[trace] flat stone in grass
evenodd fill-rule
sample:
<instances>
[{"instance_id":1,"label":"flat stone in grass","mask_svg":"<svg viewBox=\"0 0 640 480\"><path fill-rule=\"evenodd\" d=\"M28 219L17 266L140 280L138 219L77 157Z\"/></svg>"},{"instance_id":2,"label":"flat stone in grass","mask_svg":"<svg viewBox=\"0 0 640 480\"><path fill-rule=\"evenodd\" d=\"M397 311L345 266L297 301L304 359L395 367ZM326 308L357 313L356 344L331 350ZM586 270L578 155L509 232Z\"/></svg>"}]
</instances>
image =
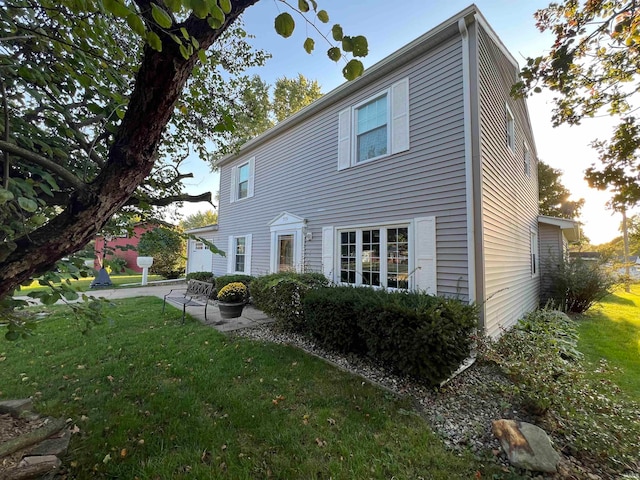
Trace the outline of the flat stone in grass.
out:
<instances>
[{"instance_id":1,"label":"flat stone in grass","mask_svg":"<svg viewBox=\"0 0 640 480\"><path fill-rule=\"evenodd\" d=\"M538 427L528 423L502 419L492 422L492 430L506 453L510 463L517 467L529 470L552 473L557 471L557 467L560 457L558 453L553 449L550 439L544 431Z\"/></svg>"},{"instance_id":2,"label":"flat stone in grass","mask_svg":"<svg viewBox=\"0 0 640 480\"><path fill-rule=\"evenodd\" d=\"M19 418L22 413L25 412L31 411L32 407L33 407L31 399L18 399L14 400L10 400L0 401L0 414L6 413L9 414L15 418Z\"/></svg>"},{"instance_id":3,"label":"flat stone in grass","mask_svg":"<svg viewBox=\"0 0 640 480\"><path fill-rule=\"evenodd\" d=\"M58 456L63 455L67 451L71 436L71 432L68 430L64 430L57 436L51 437L41 442L26 454L29 456L48 456L53 455Z\"/></svg>"}]
</instances>

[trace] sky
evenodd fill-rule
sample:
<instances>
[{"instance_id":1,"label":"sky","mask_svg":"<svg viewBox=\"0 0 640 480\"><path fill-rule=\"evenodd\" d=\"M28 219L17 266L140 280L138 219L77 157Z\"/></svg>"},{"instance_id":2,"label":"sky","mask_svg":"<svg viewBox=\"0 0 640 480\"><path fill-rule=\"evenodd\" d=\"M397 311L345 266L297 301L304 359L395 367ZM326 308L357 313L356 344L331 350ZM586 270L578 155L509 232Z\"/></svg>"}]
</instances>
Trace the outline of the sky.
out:
<instances>
[{"instance_id":1,"label":"sky","mask_svg":"<svg viewBox=\"0 0 640 480\"><path fill-rule=\"evenodd\" d=\"M604 243L620 235L619 228L621 216L605 207L610 195L589 188L584 178L584 170L598 161L596 152L589 144L596 139L606 140L611 134L613 123L608 117L588 119L579 126L562 126L553 128L551 124L551 95L544 92L528 99L528 106L536 142L538 158L552 167L563 171L562 182L572 193L572 199L585 198L581 219L586 236L595 244ZM399 2L384 0L317 0L320 8L327 10L331 21L326 25L318 22L319 27L330 39L330 28L335 23L340 23L346 35L365 35L369 45L369 55L362 60L367 68L470 5L468 1L403 0ZM272 20L282 11L288 11L279 0L261 0L245 12L244 21L246 31L255 36L254 45L271 53L272 57L265 66L250 71L261 76L267 83L274 84L277 78L284 76L291 78L301 74L320 83L323 93L327 93L344 82L342 72L343 62L333 63L325 54L329 46L313 29L294 16L296 28L292 37L285 39L275 33ZM549 1L533 0L477 0L476 5L511 53L522 67L526 58L541 55L550 47L552 40L550 34L542 34L536 29L533 15L535 11L548 5ZM197 159L190 159L185 167L194 172L195 178L186 184L191 194L209 190L215 195L218 189L219 177L217 173L210 173L208 165ZM186 205L180 212L186 215L212 208L208 203ZM308 35L316 40L316 50L310 55L305 52L302 45ZM628 214L640 213L640 208Z\"/></svg>"}]
</instances>

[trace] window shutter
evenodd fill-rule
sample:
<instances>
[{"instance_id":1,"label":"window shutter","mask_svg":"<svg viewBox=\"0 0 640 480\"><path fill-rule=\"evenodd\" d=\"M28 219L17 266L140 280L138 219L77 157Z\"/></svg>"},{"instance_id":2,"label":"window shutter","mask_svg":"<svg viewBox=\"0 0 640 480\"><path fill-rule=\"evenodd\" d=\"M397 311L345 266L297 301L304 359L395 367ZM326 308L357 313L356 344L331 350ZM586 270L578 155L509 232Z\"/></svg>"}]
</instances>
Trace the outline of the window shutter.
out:
<instances>
[{"instance_id":1,"label":"window shutter","mask_svg":"<svg viewBox=\"0 0 640 480\"><path fill-rule=\"evenodd\" d=\"M249 170L248 189L248 193L247 197L253 197L254 195L254 188L255 166L255 157L252 157L249 161Z\"/></svg>"},{"instance_id":2,"label":"window shutter","mask_svg":"<svg viewBox=\"0 0 640 480\"><path fill-rule=\"evenodd\" d=\"M416 284L414 288L432 295L437 295L436 255L436 238L435 217L421 217L414 220L415 228L415 256L416 260L415 265L415 280Z\"/></svg>"},{"instance_id":3,"label":"window shutter","mask_svg":"<svg viewBox=\"0 0 640 480\"><path fill-rule=\"evenodd\" d=\"M251 275L251 267L252 245L252 234L247 234L245 237L245 272L243 272L247 275Z\"/></svg>"},{"instance_id":4,"label":"window shutter","mask_svg":"<svg viewBox=\"0 0 640 480\"><path fill-rule=\"evenodd\" d=\"M322 264L323 272L329 281L334 282L335 280L333 275L334 265L334 229L331 225L330 227L323 227L322 232Z\"/></svg>"},{"instance_id":5,"label":"window shutter","mask_svg":"<svg viewBox=\"0 0 640 480\"><path fill-rule=\"evenodd\" d=\"M351 108L343 109L339 114L338 148L338 171L351 167Z\"/></svg>"},{"instance_id":6,"label":"window shutter","mask_svg":"<svg viewBox=\"0 0 640 480\"><path fill-rule=\"evenodd\" d=\"M233 166L231 170L230 187L230 203L236 202L237 198L237 167Z\"/></svg>"},{"instance_id":7,"label":"window shutter","mask_svg":"<svg viewBox=\"0 0 640 480\"><path fill-rule=\"evenodd\" d=\"M391 150L392 154L408 150L409 148L409 79L405 78L392 85L391 90L391 133L392 137L391 144Z\"/></svg>"},{"instance_id":8,"label":"window shutter","mask_svg":"<svg viewBox=\"0 0 640 480\"><path fill-rule=\"evenodd\" d=\"M234 237L229 235L228 240L228 248L226 253L227 257L227 273L233 273L235 269L234 260L235 262L235 252Z\"/></svg>"}]
</instances>

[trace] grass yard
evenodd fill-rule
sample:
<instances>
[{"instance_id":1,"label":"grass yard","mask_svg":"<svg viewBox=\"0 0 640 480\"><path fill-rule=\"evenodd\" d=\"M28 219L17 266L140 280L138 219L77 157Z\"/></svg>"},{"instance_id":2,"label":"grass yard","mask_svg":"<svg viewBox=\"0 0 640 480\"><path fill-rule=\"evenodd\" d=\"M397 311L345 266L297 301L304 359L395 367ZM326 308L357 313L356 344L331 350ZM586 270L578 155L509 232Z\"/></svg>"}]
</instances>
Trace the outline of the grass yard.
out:
<instances>
[{"instance_id":1,"label":"grass yard","mask_svg":"<svg viewBox=\"0 0 640 480\"><path fill-rule=\"evenodd\" d=\"M640 283L631 285L631 293L626 293L623 287L605 298L601 305L590 310L579 320L578 324L580 339L578 347L585 355L587 360L591 362L596 366L601 359L606 359L610 365L619 369L611 379L621 387L623 391L633 399L640 400Z\"/></svg>"},{"instance_id":2,"label":"grass yard","mask_svg":"<svg viewBox=\"0 0 640 480\"><path fill-rule=\"evenodd\" d=\"M413 413L411 404L296 349L225 336L192 320L180 327L178 309L161 317L161 299L146 297L120 301L110 314L111 319L97 326L85 337L59 306L46 309L52 314L37 327L37 337L14 343L4 341L0 345L0 386L2 399L34 396L39 413L71 419L79 430L73 437L65 463L71 478L174 479L245 479L268 478L291 479L404 479L413 478L446 479L501 478L496 465L487 466L470 455L460 455L447 451L420 416Z\"/></svg>"},{"instance_id":3,"label":"grass yard","mask_svg":"<svg viewBox=\"0 0 640 480\"><path fill-rule=\"evenodd\" d=\"M142 275L138 274L129 275L125 274L112 274L110 277L114 287L132 283L141 283ZM90 290L90 284L95 279L94 275L86 278L74 279L70 279L72 286L78 291L86 291ZM16 292L17 295L26 295L33 291L45 291L48 287L39 285L38 280L34 280L30 285L21 287L20 291ZM148 281L153 281L162 280L163 277L159 275L148 275Z\"/></svg>"}]
</instances>

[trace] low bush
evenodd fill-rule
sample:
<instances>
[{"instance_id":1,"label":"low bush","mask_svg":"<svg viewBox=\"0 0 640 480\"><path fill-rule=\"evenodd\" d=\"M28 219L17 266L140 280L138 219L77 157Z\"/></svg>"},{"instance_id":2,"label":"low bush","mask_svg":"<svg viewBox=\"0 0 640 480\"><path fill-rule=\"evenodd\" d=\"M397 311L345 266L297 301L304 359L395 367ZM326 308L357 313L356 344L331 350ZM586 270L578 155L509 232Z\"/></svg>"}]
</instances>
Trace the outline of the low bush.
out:
<instances>
[{"instance_id":1,"label":"low bush","mask_svg":"<svg viewBox=\"0 0 640 480\"><path fill-rule=\"evenodd\" d=\"M323 346L346 353L364 354L399 373L416 377L436 385L449 376L470 353L472 342L472 333L477 326L478 316L477 308L457 300L407 292L388 292L366 288L330 287L311 292L305 298L303 304L308 332Z\"/></svg>"},{"instance_id":2,"label":"low bush","mask_svg":"<svg viewBox=\"0 0 640 480\"><path fill-rule=\"evenodd\" d=\"M304 331L304 317L302 307L302 299L311 290L328 285L328 281L325 276L319 273L300 273L282 272L259 277L250 284L251 295L256 306L269 316L274 319L278 328L296 332Z\"/></svg>"},{"instance_id":3,"label":"low bush","mask_svg":"<svg viewBox=\"0 0 640 480\"><path fill-rule=\"evenodd\" d=\"M191 272L186 275L186 280L197 280L215 284L215 278L212 272L200 271L196 272Z\"/></svg>"},{"instance_id":4,"label":"low bush","mask_svg":"<svg viewBox=\"0 0 640 480\"><path fill-rule=\"evenodd\" d=\"M564 313L548 310L540 310L527 315L512 329L506 332L499 340L482 342L479 351L479 357L496 363L513 381L513 386L504 391L532 414L538 416L543 426L560 438L566 452L577 457L583 454L622 471L637 460L637 453L640 449L640 406L624 400L619 394L619 389L609 381L609 367L603 362L597 372L588 372L581 355L577 349L577 333L573 322Z\"/></svg>"},{"instance_id":5,"label":"low bush","mask_svg":"<svg viewBox=\"0 0 640 480\"><path fill-rule=\"evenodd\" d=\"M249 288L251 283L255 277L247 275L224 275L216 278L215 281L215 291L216 295L223 288L230 283L234 283L238 282L242 283L247 287L247 291L245 299L245 302L248 302L252 294Z\"/></svg>"},{"instance_id":6,"label":"low bush","mask_svg":"<svg viewBox=\"0 0 640 480\"><path fill-rule=\"evenodd\" d=\"M555 261L549 272L550 286L549 296L555 308L564 312L583 313L610 293L616 285L617 279L598 262L588 262L576 257L575 259Z\"/></svg>"}]
</instances>

